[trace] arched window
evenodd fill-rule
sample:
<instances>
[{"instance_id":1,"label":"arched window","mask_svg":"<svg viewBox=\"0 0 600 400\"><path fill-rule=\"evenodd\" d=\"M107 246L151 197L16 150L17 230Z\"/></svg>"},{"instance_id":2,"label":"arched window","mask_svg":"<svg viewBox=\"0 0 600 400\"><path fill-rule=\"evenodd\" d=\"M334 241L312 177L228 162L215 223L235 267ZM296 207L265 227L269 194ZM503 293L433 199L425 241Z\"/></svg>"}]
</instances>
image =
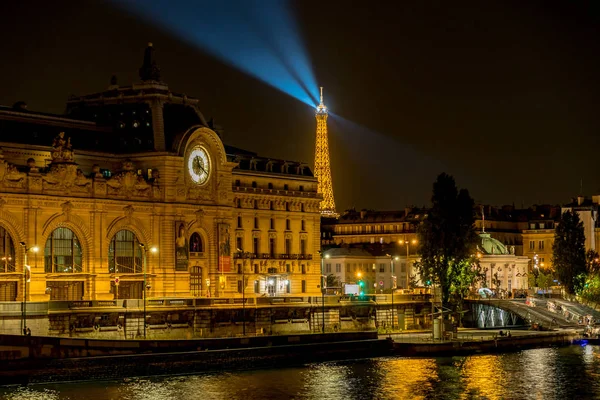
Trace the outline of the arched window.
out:
<instances>
[{"instance_id":1,"label":"arched window","mask_svg":"<svg viewBox=\"0 0 600 400\"><path fill-rule=\"evenodd\" d=\"M202 239L199 233L196 232L191 235L190 242L190 253L198 253L203 252L203 246Z\"/></svg>"},{"instance_id":2,"label":"arched window","mask_svg":"<svg viewBox=\"0 0 600 400\"><path fill-rule=\"evenodd\" d=\"M8 273L9 272L15 272L15 249L14 244L10 235L4 228L0 226L0 262L1 260L0 268L0 272Z\"/></svg>"},{"instance_id":3,"label":"arched window","mask_svg":"<svg viewBox=\"0 0 600 400\"><path fill-rule=\"evenodd\" d=\"M134 233L128 230L121 230L115 234L111 241L109 249L109 272L114 273L141 273L143 268L142 263L142 250L139 245L139 241Z\"/></svg>"},{"instance_id":4,"label":"arched window","mask_svg":"<svg viewBox=\"0 0 600 400\"><path fill-rule=\"evenodd\" d=\"M46 242L45 249L45 273L71 273L82 272L82 254L80 242L74 232L67 228L61 227L54 230L50 235Z\"/></svg>"}]
</instances>

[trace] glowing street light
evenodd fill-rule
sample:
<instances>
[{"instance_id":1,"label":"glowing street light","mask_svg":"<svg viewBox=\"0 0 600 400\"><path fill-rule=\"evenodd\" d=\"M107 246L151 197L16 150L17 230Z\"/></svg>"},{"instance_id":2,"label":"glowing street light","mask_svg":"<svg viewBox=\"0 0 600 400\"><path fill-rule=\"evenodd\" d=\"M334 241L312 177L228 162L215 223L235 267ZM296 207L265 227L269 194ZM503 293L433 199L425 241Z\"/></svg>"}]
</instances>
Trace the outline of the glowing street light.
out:
<instances>
[{"instance_id":1,"label":"glowing street light","mask_svg":"<svg viewBox=\"0 0 600 400\"><path fill-rule=\"evenodd\" d=\"M27 299L27 284L30 280L31 274L31 270L28 264L28 253L30 250L36 254L39 250L39 246L27 247L26 242L20 242L20 245L23 247L24 251L23 279L23 289L22 316L22 330L24 335L27 335L26 315Z\"/></svg>"},{"instance_id":2,"label":"glowing street light","mask_svg":"<svg viewBox=\"0 0 600 400\"><path fill-rule=\"evenodd\" d=\"M410 244L415 245L418 243L416 239L411 239L413 240L399 240L398 244L402 245L406 244L406 259L407 257L406 266L406 289L409 289L410 275L410 271L409 264L410 266L409 255L409 246Z\"/></svg>"},{"instance_id":3,"label":"glowing street light","mask_svg":"<svg viewBox=\"0 0 600 400\"><path fill-rule=\"evenodd\" d=\"M391 295L392 317L392 331L395 327L395 320L394 299L394 294L396 287L394 277L395 279L394 272L395 274L394 264L394 260L398 261L399 257L398 256L394 257L389 254L385 254L390 258L391 268L391 274L392 280L391 291Z\"/></svg>"},{"instance_id":4,"label":"glowing street light","mask_svg":"<svg viewBox=\"0 0 600 400\"><path fill-rule=\"evenodd\" d=\"M326 283L326 280L324 268L324 260L330 258L330 254L323 254L322 251L318 251L321 256L321 281L322 303L322 333L326 332L325 331L325 317L324 319L325 312L324 299Z\"/></svg>"},{"instance_id":5,"label":"glowing street light","mask_svg":"<svg viewBox=\"0 0 600 400\"><path fill-rule=\"evenodd\" d=\"M146 257L146 253L148 250L143 243L139 243L139 245L142 250L143 260L142 259L143 269L143 325L144 339L146 339L146 309L147 289L150 289L150 285L147 284ZM155 254L158 252L158 248L154 246L149 249L151 253Z\"/></svg>"}]
</instances>

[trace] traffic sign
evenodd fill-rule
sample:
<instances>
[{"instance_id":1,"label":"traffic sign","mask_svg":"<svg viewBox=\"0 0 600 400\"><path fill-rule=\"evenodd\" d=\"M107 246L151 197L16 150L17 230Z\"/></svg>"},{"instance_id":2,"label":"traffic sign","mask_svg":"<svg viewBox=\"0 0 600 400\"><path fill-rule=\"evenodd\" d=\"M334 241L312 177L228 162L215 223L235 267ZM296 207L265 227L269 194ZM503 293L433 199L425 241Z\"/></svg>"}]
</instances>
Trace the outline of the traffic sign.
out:
<instances>
[{"instance_id":1,"label":"traffic sign","mask_svg":"<svg viewBox=\"0 0 600 400\"><path fill-rule=\"evenodd\" d=\"M118 286L120 281L119 277L115 277L114 280L115 285Z\"/></svg>"},{"instance_id":2,"label":"traffic sign","mask_svg":"<svg viewBox=\"0 0 600 400\"><path fill-rule=\"evenodd\" d=\"M379 283L380 286L383 286L384 284L383 280L382 282L381 280Z\"/></svg>"}]
</instances>

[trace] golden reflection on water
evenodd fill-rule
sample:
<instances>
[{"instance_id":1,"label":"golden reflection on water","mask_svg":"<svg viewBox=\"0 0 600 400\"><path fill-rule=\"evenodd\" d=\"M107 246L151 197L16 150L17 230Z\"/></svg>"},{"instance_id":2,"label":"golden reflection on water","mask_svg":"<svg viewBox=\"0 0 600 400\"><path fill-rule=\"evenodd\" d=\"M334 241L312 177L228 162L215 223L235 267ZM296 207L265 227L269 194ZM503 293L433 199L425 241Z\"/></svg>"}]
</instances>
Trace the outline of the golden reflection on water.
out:
<instances>
[{"instance_id":1,"label":"golden reflection on water","mask_svg":"<svg viewBox=\"0 0 600 400\"><path fill-rule=\"evenodd\" d=\"M392 399L413 399L418 400L428 398L428 394L432 392L433 388L432 382L438 381L436 366L436 360L432 359L389 359L383 366L384 379L383 392L383 398Z\"/></svg>"},{"instance_id":2,"label":"golden reflection on water","mask_svg":"<svg viewBox=\"0 0 600 400\"><path fill-rule=\"evenodd\" d=\"M483 355L466 358L462 363L462 368L460 368L463 384L463 392L460 398L465 399L475 398L496 399L501 399L504 386L510 378L505 370L503 370L500 364L500 356L496 355Z\"/></svg>"},{"instance_id":3,"label":"golden reflection on water","mask_svg":"<svg viewBox=\"0 0 600 400\"><path fill-rule=\"evenodd\" d=\"M35 385L26 387L0 388L0 398L11 400L64 400L68 399L103 400L157 400L178 399L231 400L292 399L297 400L408 399L524 399L560 400L600 398L600 346L571 346L563 348L546 348L504 354L422 359L414 358L379 358L307 364L299 367L263 370L223 372L197 375L125 379L111 382L93 381L78 383Z\"/></svg>"}]
</instances>

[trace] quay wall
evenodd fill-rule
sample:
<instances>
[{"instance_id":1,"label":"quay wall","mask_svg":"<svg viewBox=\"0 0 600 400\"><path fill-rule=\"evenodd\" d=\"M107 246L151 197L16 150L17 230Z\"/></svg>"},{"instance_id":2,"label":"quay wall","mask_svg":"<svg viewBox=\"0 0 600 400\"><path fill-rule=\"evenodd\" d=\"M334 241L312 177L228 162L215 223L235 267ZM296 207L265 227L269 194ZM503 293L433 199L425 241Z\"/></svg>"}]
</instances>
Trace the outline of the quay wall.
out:
<instances>
[{"instance_id":1,"label":"quay wall","mask_svg":"<svg viewBox=\"0 0 600 400\"><path fill-rule=\"evenodd\" d=\"M33 336L53 336L79 338L120 339L136 339L143 338L160 340L296 334L323 332L337 332L379 330L384 332L392 327L402 330L427 328L431 326L431 305L426 295L394 295L393 302L390 295L355 297L332 296L318 297L273 297L245 299L245 305L239 298L149 299L146 304L145 329L143 300L74 301L64 302L27 303L26 323ZM17 302L0 302L0 334L22 334L23 319L22 304Z\"/></svg>"}]
</instances>

